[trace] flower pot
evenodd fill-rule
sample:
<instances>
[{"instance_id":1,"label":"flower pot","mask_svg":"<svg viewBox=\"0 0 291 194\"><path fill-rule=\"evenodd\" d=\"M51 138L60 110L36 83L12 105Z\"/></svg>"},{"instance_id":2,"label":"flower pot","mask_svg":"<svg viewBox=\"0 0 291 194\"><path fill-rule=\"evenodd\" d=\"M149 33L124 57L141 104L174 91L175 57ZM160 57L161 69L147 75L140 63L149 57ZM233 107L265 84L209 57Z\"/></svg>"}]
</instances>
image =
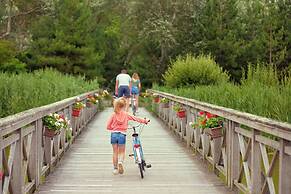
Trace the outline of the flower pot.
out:
<instances>
[{"instance_id":1,"label":"flower pot","mask_svg":"<svg viewBox=\"0 0 291 194\"><path fill-rule=\"evenodd\" d=\"M50 129L46 127L45 126L44 135L45 136L51 138L52 138L58 134L60 132L58 131L57 131Z\"/></svg>"},{"instance_id":2,"label":"flower pot","mask_svg":"<svg viewBox=\"0 0 291 194\"><path fill-rule=\"evenodd\" d=\"M155 97L154 100L155 103L159 103L160 102L160 98L159 97Z\"/></svg>"},{"instance_id":3,"label":"flower pot","mask_svg":"<svg viewBox=\"0 0 291 194\"><path fill-rule=\"evenodd\" d=\"M81 109L73 109L72 114L73 117L79 117L80 115Z\"/></svg>"},{"instance_id":4,"label":"flower pot","mask_svg":"<svg viewBox=\"0 0 291 194\"><path fill-rule=\"evenodd\" d=\"M180 110L182 111L178 111L177 114L178 117L181 118L181 119L186 117L186 111L184 110Z\"/></svg>"},{"instance_id":5,"label":"flower pot","mask_svg":"<svg viewBox=\"0 0 291 194\"><path fill-rule=\"evenodd\" d=\"M162 106L162 108L169 108L169 103L163 103Z\"/></svg>"},{"instance_id":6,"label":"flower pot","mask_svg":"<svg viewBox=\"0 0 291 194\"><path fill-rule=\"evenodd\" d=\"M218 138L223 136L223 128L222 126L218 126L220 127L210 128L210 129L206 131L206 134L210 136L212 140L213 139Z\"/></svg>"}]
</instances>

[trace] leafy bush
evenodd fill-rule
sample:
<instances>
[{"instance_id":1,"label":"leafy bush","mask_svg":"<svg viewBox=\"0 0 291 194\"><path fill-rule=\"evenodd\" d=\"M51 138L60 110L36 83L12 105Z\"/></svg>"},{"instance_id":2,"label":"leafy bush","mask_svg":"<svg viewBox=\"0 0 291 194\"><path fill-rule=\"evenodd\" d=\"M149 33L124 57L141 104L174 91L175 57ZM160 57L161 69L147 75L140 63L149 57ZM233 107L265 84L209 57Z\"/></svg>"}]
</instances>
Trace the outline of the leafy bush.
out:
<instances>
[{"instance_id":1,"label":"leafy bush","mask_svg":"<svg viewBox=\"0 0 291 194\"><path fill-rule=\"evenodd\" d=\"M164 77L166 86L173 87L193 86L204 85L210 85L224 83L229 80L229 76L224 72L222 70L210 56L205 56L201 55L197 57L194 57L190 55L186 55L185 59L179 56L175 62L173 62L163 77Z\"/></svg>"},{"instance_id":2,"label":"leafy bush","mask_svg":"<svg viewBox=\"0 0 291 194\"><path fill-rule=\"evenodd\" d=\"M12 42L7 41L3 40L0 40L0 71L11 72L21 72L26 70L26 64L19 61L16 57L17 54L16 49Z\"/></svg>"},{"instance_id":3,"label":"leafy bush","mask_svg":"<svg viewBox=\"0 0 291 194\"><path fill-rule=\"evenodd\" d=\"M236 85L232 83L224 83L216 85L194 87L173 88L161 86L154 86L155 89L177 95L194 99L225 107L227 107L246 112L274 119L291 123L291 102L290 98L291 94L291 77L285 77L283 81L279 81L278 77L273 67L261 66L255 67L249 67L248 70L247 78L241 80L242 84L240 85Z\"/></svg>"},{"instance_id":4,"label":"leafy bush","mask_svg":"<svg viewBox=\"0 0 291 194\"><path fill-rule=\"evenodd\" d=\"M42 70L31 73L21 73L17 75L13 74L5 73L0 73L0 117L4 117L8 115L14 114L34 107L37 107L51 103L73 96L86 92L93 90L98 89L98 84L97 79L89 82L82 77L75 77L67 75L64 75L56 71L51 69L46 70Z\"/></svg>"}]
</instances>

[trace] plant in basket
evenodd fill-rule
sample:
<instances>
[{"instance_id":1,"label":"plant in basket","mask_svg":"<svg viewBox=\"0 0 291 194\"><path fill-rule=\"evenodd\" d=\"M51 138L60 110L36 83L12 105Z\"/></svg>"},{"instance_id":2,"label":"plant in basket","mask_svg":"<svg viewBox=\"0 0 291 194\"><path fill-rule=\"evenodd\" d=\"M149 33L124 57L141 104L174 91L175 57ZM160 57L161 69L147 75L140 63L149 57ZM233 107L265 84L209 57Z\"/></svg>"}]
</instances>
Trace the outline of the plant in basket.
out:
<instances>
[{"instance_id":1,"label":"plant in basket","mask_svg":"<svg viewBox=\"0 0 291 194\"><path fill-rule=\"evenodd\" d=\"M186 110L179 104L175 104L173 108L179 118L185 118L186 116Z\"/></svg>"},{"instance_id":2,"label":"plant in basket","mask_svg":"<svg viewBox=\"0 0 291 194\"><path fill-rule=\"evenodd\" d=\"M218 138L223 136L223 118L213 114L206 112L200 112L199 115L198 119L199 127L203 129L204 129L204 133L205 133L211 137L211 139Z\"/></svg>"},{"instance_id":3,"label":"plant in basket","mask_svg":"<svg viewBox=\"0 0 291 194\"><path fill-rule=\"evenodd\" d=\"M162 103L162 107L165 108L169 108L169 99L165 98L162 98L160 102Z\"/></svg>"},{"instance_id":4,"label":"plant in basket","mask_svg":"<svg viewBox=\"0 0 291 194\"><path fill-rule=\"evenodd\" d=\"M79 101L78 101L73 105L72 116L75 117L79 117L80 115L81 110L85 107L86 107L85 104Z\"/></svg>"},{"instance_id":5,"label":"plant in basket","mask_svg":"<svg viewBox=\"0 0 291 194\"><path fill-rule=\"evenodd\" d=\"M94 96L95 99L99 101L103 99L101 98L103 98L101 94L97 93L95 93Z\"/></svg>"},{"instance_id":6,"label":"plant in basket","mask_svg":"<svg viewBox=\"0 0 291 194\"><path fill-rule=\"evenodd\" d=\"M144 92L140 94L140 97L146 98L151 96L150 93L146 92Z\"/></svg>"},{"instance_id":7,"label":"plant in basket","mask_svg":"<svg viewBox=\"0 0 291 194\"><path fill-rule=\"evenodd\" d=\"M53 114L50 114L44 117L43 118L43 124L45 128L44 133L44 135L51 138L58 134L63 127L64 129L68 128L69 122L69 120L62 115L60 115L56 113Z\"/></svg>"},{"instance_id":8,"label":"plant in basket","mask_svg":"<svg viewBox=\"0 0 291 194\"><path fill-rule=\"evenodd\" d=\"M152 95L154 103L158 104L159 102L160 104L160 98L157 94L153 94L153 97Z\"/></svg>"},{"instance_id":9,"label":"plant in basket","mask_svg":"<svg viewBox=\"0 0 291 194\"><path fill-rule=\"evenodd\" d=\"M112 97L107 90L103 90L101 95L104 99L109 100L113 99L112 98Z\"/></svg>"},{"instance_id":10,"label":"plant in basket","mask_svg":"<svg viewBox=\"0 0 291 194\"><path fill-rule=\"evenodd\" d=\"M88 107L92 107L93 105L98 103L98 101L94 96L90 95L88 95L87 98L86 106Z\"/></svg>"}]
</instances>

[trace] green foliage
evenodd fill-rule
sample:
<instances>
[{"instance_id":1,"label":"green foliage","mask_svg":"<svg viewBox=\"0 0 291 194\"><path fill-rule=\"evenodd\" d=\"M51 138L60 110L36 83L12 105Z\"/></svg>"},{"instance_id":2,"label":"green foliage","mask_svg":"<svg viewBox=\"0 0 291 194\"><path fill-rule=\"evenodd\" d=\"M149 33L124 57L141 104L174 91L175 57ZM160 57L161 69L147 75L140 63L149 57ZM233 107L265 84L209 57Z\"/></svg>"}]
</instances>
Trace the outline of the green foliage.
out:
<instances>
[{"instance_id":1,"label":"green foliage","mask_svg":"<svg viewBox=\"0 0 291 194\"><path fill-rule=\"evenodd\" d=\"M236 85L232 83L224 83L217 85L190 87L176 88L176 89L169 87L154 86L154 89L156 89L177 95L195 99L201 101L225 107L227 107L246 112L274 119L291 123L291 103L290 99L291 93L291 77L285 77L283 82L278 82L278 76L274 73L276 69L272 69L261 65L256 68L250 66L248 71L250 76L242 80L242 85ZM271 74L276 77L271 77L268 81L267 77Z\"/></svg>"},{"instance_id":2,"label":"green foliage","mask_svg":"<svg viewBox=\"0 0 291 194\"><path fill-rule=\"evenodd\" d=\"M103 58L103 53L96 50L93 37L92 31L94 31L92 23L93 23L92 11L80 0L66 0L62 1L58 1L55 6L55 11L54 15L46 16L41 17L34 25L32 30L33 40L31 47L31 51L32 59L28 61L32 70L45 67L53 67L65 73L84 74L89 78L93 78L97 76L101 76L102 69L101 62Z\"/></svg>"},{"instance_id":3,"label":"green foliage","mask_svg":"<svg viewBox=\"0 0 291 194\"><path fill-rule=\"evenodd\" d=\"M33 73L21 73L17 75L13 74L5 73L0 73L0 117L4 117L8 115L14 114L34 107L37 107L51 103L73 96L86 92L93 90L98 89L98 84L97 80L93 80L89 82L85 81L83 77L75 77L67 75L64 75L54 70L40 70Z\"/></svg>"},{"instance_id":4,"label":"green foliage","mask_svg":"<svg viewBox=\"0 0 291 194\"><path fill-rule=\"evenodd\" d=\"M25 64L21 62L16 58L17 52L15 47L13 43L9 41L1 40L0 41L0 71L9 72L20 72L25 71L26 64Z\"/></svg>"},{"instance_id":5,"label":"green foliage","mask_svg":"<svg viewBox=\"0 0 291 194\"><path fill-rule=\"evenodd\" d=\"M206 85L220 84L228 81L228 77L227 73L223 72L222 70L210 56L205 56L201 55L197 57L194 57L188 54L185 58L179 57L172 64L167 71L164 76L166 86L173 87L191 86Z\"/></svg>"}]
</instances>

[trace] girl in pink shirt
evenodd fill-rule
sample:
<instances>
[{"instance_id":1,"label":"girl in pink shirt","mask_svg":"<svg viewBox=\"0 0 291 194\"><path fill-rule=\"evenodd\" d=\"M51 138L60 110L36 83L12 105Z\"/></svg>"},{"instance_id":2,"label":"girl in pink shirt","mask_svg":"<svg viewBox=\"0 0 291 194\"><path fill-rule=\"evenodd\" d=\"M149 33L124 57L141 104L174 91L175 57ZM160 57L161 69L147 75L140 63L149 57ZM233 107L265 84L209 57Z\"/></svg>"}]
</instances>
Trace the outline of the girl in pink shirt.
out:
<instances>
[{"instance_id":1,"label":"girl in pink shirt","mask_svg":"<svg viewBox=\"0 0 291 194\"><path fill-rule=\"evenodd\" d=\"M122 98L120 98L114 101L114 112L110 117L107 124L107 129L111 131L111 142L113 149L113 164L114 168L113 172L115 175L119 173L123 174L124 170L123 167L123 163L125 155L126 132L126 131L128 127L128 121L131 120L146 124L149 122L145 119L137 118L137 117L130 115L128 114L130 113L123 111L126 106L126 99Z\"/></svg>"}]
</instances>

